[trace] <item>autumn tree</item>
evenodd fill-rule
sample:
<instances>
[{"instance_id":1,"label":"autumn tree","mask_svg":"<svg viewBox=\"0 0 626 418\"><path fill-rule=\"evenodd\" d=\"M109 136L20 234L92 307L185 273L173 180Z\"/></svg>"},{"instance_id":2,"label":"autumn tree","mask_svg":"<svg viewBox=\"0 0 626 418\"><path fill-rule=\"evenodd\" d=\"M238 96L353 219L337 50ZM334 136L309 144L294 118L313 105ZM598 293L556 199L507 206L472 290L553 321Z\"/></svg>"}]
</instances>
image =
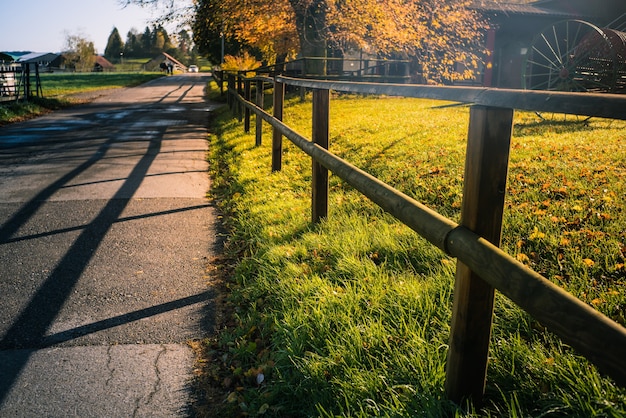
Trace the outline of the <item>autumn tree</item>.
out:
<instances>
[{"instance_id":1,"label":"autumn tree","mask_svg":"<svg viewBox=\"0 0 626 418\"><path fill-rule=\"evenodd\" d=\"M359 49L388 58L397 57L413 59L419 63L421 71L426 78L438 81L462 79L470 78L481 62L483 41L482 29L486 26L481 15L469 8L471 0L386 0L382 1L362 0L353 0L348 2L332 2L326 10L326 24L333 29L327 31L326 37L334 47ZM462 63L463 70L457 70L457 63Z\"/></svg>"},{"instance_id":2,"label":"autumn tree","mask_svg":"<svg viewBox=\"0 0 626 418\"><path fill-rule=\"evenodd\" d=\"M95 65L96 51L93 42L81 35L68 33L66 36L66 43L63 54L66 60L66 66L71 69L81 72L92 71Z\"/></svg>"},{"instance_id":3,"label":"autumn tree","mask_svg":"<svg viewBox=\"0 0 626 418\"><path fill-rule=\"evenodd\" d=\"M120 58L121 53L123 53L124 49L124 45L121 37L117 28L115 26L108 38L107 45L105 48L105 56L110 59L116 59Z\"/></svg>"},{"instance_id":4,"label":"autumn tree","mask_svg":"<svg viewBox=\"0 0 626 418\"><path fill-rule=\"evenodd\" d=\"M427 78L439 81L469 78L480 63L482 38L481 29L484 25L480 16L469 8L469 0L283 0L199 0L196 15L196 26L221 24L226 37L236 39L239 43L261 49L266 59L275 51L288 52L296 41L298 50L302 56L325 57L329 49L340 51L359 50L379 57L411 59L418 63L420 72ZM212 38L196 39L197 44L213 41L218 28L214 28ZM462 71L457 70L457 63L463 63ZM320 73L322 69L308 69Z\"/></svg>"},{"instance_id":5,"label":"autumn tree","mask_svg":"<svg viewBox=\"0 0 626 418\"><path fill-rule=\"evenodd\" d=\"M298 49L299 44L294 22L294 16L289 4L283 1L273 2L266 0L246 0L245 7L241 5L242 0L208 0L196 2L195 16L192 25L194 40L200 52L214 62L220 62L224 55L240 55L243 50L249 50L270 63L280 60L284 60L291 52L292 56Z\"/></svg>"},{"instance_id":6,"label":"autumn tree","mask_svg":"<svg viewBox=\"0 0 626 418\"><path fill-rule=\"evenodd\" d=\"M268 63L289 53L298 52L303 56L326 57L329 50L344 52L355 50L386 58L404 58L414 61L425 78L441 82L449 80L469 78L478 67L481 61L482 29L485 25L478 13L469 8L470 0L196 0L195 16L193 25L195 42L203 52L208 53L215 60L223 41L227 49L245 48L257 51ZM131 2L152 3L166 2L173 6L176 0L126 0Z\"/></svg>"},{"instance_id":7,"label":"autumn tree","mask_svg":"<svg viewBox=\"0 0 626 418\"><path fill-rule=\"evenodd\" d=\"M221 63L225 55L236 55L240 46L234 35L230 29L231 25L230 19L226 19L226 13L222 9L222 4L220 0L206 0L208 1L197 2L195 13L196 17L192 26L194 42L198 45L199 52L215 63ZM222 19L218 16L224 16Z\"/></svg>"}]
</instances>

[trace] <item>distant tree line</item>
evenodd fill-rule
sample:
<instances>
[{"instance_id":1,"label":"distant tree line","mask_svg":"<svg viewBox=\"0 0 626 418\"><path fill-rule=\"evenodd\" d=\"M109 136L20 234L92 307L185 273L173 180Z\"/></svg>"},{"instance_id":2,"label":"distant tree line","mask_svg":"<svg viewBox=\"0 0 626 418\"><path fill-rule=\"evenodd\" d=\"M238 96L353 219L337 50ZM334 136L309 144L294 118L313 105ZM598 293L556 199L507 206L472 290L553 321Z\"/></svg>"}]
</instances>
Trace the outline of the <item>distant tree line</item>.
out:
<instances>
[{"instance_id":1,"label":"distant tree line","mask_svg":"<svg viewBox=\"0 0 626 418\"><path fill-rule=\"evenodd\" d=\"M186 30L179 31L175 36L171 37L163 26L157 25L150 27L146 27L142 34L135 29L131 29L127 34L125 42L123 41L117 28L114 28L109 36L104 55L110 62L119 62L125 58L142 58L151 57L160 53L165 52L171 55L178 60L186 64L196 63L198 56L190 35Z\"/></svg>"}]
</instances>

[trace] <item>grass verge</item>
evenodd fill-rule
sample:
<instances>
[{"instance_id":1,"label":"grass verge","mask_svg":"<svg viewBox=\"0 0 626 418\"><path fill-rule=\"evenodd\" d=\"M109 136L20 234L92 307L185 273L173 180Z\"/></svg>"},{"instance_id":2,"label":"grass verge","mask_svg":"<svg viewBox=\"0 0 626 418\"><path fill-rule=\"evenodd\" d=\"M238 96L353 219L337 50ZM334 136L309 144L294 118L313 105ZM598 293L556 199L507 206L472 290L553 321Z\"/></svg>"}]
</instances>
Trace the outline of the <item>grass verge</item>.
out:
<instances>
[{"instance_id":1,"label":"grass verge","mask_svg":"<svg viewBox=\"0 0 626 418\"><path fill-rule=\"evenodd\" d=\"M443 393L455 262L331 175L330 217L318 225L310 224L310 159L292 145L285 143L282 172L270 173L271 132L265 125L263 146L254 147L254 134L244 134L242 127L225 108L216 113L210 153L214 196L227 216L230 238L226 248L231 260L226 265L229 314L216 338L205 343L203 378L207 387L223 389L224 397L213 406L224 416L344 417L379 416L407 417L428 416L625 416L626 391L598 373L592 365L501 295L497 296L485 402L481 410L472 405L454 406ZM622 199L626 192L625 123L593 120L586 124L542 122L534 114L518 113L515 122L502 246L506 251L623 325L626 317L625 269L626 245L626 213ZM343 96L331 100L331 151L454 220L459 218L468 116L468 108L428 100ZM310 135L311 102L288 99L283 120L303 135Z\"/></svg>"},{"instance_id":2,"label":"grass verge","mask_svg":"<svg viewBox=\"0 0 626 418\"><path fill-rule=\"evenodd\" d=\"M160 73L54 73L50 74L40 74L44 98L35 97L26 102L6 102L0 104L0 125L22 121L56 110L85 102L85 99L72 96L77 94L115 88L132 87L162 76Z\"/></svg>"}]
</instances>

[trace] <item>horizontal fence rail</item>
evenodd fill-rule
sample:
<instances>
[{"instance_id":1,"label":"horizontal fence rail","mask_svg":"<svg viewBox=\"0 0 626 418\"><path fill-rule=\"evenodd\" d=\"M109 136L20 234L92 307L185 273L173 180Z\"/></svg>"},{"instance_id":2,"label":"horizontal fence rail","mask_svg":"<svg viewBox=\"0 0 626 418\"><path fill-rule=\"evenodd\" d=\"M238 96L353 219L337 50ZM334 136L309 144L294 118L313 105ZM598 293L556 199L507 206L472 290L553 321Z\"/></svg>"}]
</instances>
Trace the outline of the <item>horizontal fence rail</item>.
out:
<instances>
[{"instance_id":1,"label":"horizontal fence rail","mask_svg":"<svg viewBox=\"0 0 626 418\"><path fill-rule=\"evenodd\" d=\"M315 89L327 89L341 92L423 98L459 102L471 104L530 111L562 113L626 120L626 96L605 94L552 92L542 91L524 91L508 89L498 89L475 87L452 87L421 85L391 84L359 82L345 82L301 79L279 76L275 81L294 86Z\"/></svg>"},{"instance_id":2,"label":"horizontal fence rail","mask_svg":"<svg viewBox=\"0 0 626 418\"><path fill-rule=\"evenodd\" d=\"M493 290L497 289L579 352L620 385L626 386L626 329L505 253L498 248L506 180L513 109L574 114L626 120L626 97L602 94L570 93L489 89L470 87L449 87L322 81L278 76L274 79L264 78L245 79L244 83L255 82L262 92L264 82L273 82L275 87L273 116L262 108L262 94L256 96L256 104L250 101L250 95L242 96L230 80L228 94L248 111L257 115L257 145L261 144L258 127L263 119L274 128L272 170L279 170L281 146L280 139L283 135L312 158L315 163L332 172L437 247L458 260L452 324L446 381L446 392L449 398L458 402L468 398L480 403L484 391L487 357L493 306ZM328 144L316 137L328 135L328 109L319 110L319 106L329 106L326 99L330 90L345 92L436 99L471 104L463 203L461 225L457 224L328 151ZM282 123L282 99L285 85L313 89L313 142ZM316 221L316 195L328 192L313 189L313 217Z\"/></svg>"}]
</instances>

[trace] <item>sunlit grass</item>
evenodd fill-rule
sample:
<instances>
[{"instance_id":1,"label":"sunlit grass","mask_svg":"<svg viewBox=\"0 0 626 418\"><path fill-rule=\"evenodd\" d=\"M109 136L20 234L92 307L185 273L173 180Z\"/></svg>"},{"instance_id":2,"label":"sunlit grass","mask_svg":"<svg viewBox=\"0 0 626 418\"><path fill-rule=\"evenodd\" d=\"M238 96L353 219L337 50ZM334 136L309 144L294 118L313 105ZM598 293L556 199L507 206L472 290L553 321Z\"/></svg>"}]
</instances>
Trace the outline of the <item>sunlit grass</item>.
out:
<instances>
[{"instance_id":1,"label":"sunlit grass","mask_svg":"<svg viewBox=\"0 0 626 418\"><path fill-rule=\"evenodd\" d=\"M255 147L254 134L243 134L243 128L225 108L216 117L211 143L214 194L226 213L231 236L227 249L236 260L234 276L228 282L233 318L207 350L213 382L229 393L223 408L233 414L284 416L621 416L626 413L626 391L600 375L597 370L500 294L497 298L484 410L470 406L463 410L446 400L443 389L452 299L455 262L331 175L330 216L318 225L310 224L310 159L285 140L282 172L270 172L271 132L266 125L263 146ZM592 120L587 124L554 124L543 122L533 113L516 114L502 248L623 325L626 306L624 258L626 250L624 195L626 123ZM428 100L339 96L331 100L331 151L457 222L459 217L469 108ZM310 135L311 102L289 99L283 120L301 134Z\"/></svg>"}]
</instances>

